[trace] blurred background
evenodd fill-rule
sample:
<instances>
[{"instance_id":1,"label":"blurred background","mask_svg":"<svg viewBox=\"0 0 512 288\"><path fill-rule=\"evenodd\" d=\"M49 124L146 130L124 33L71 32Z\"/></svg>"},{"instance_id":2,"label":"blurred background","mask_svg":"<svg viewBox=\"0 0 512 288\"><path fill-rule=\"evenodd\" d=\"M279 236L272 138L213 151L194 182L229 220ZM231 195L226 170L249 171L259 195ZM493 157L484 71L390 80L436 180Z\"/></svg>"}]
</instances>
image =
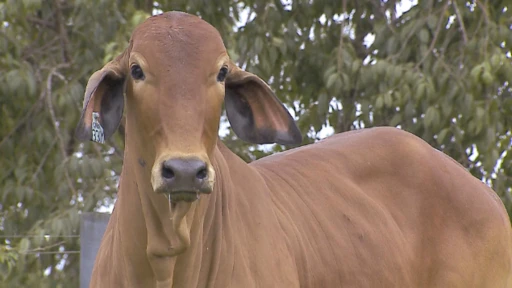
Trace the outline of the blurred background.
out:
<instances>
[{"instance_id":1,"label":"blurred background","mask_svg":"<svg viewBox=\"0 0 512 288\"><path fill-rule=\"evenodd\" d=\"M494 189L511 213L512 161L511 145L512 109L512 3L507 0L425 0L421 1L377 0L249 0L245 1L169 0L154 1L142 0L2 0L0 4L0 287L78 287L80 250L79 235L79 214L89 211L110 212L115 199L123 152L123 126L107 144L76 143L73 134L81 111L84 89L90 75L125 49L132 29L151 15L170 10L180 10L199 15L219 30L232 58L242 67L266 80L295 117L304 137L303 144L311 143L335 133L372 126L395 126L420 136L434 147L453 157L473 174ZM227 145L245 160L249 161L290 148L278 145L251 145L236 139L224 117L219 135Z\"/></svg>"}]
</instances>

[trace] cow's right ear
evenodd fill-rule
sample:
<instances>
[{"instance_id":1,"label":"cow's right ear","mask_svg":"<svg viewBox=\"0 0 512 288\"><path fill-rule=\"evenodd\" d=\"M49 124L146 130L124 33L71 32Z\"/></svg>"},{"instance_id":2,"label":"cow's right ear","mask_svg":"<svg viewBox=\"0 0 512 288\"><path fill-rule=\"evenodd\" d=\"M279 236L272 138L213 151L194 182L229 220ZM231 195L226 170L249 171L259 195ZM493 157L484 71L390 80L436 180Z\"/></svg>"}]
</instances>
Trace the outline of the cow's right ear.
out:
<instances>
[{"instance_id":1,"label":"cow's right ear","mask_svg":"<svg viewBox=\"0 0 512 288\"><path fill-rule=\"evenodd\" d=\"M76 138L81 141L93 140L93 129L97 129L98 123L101 127L101 140L98 141L98 135L95 135L94 141L102 142L112 136L119 126L123 114L124 104L124 95L126 74L120 63L119 58L107 64L100 70L95 72L90 78L87 84L86 88L81 116L75 132ZM95 112L95 117L92 116Z\"/></svg>"}]
</instances>

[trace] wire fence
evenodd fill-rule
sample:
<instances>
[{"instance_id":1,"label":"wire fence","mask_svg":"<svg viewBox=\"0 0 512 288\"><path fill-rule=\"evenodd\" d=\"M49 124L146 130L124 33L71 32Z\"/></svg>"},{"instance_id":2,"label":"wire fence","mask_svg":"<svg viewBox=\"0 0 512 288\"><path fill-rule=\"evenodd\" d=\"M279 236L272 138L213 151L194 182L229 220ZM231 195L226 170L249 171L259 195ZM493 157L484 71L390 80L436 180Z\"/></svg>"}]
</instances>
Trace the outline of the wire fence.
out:
<instances>
[{"instance_id":1,"label":"wire fence","mask_svg":"<svg viewBox=\"0 0 512 288\"><path fill-rule=\"evenodd\" d=\"M31 252L19 252L17 253L25 255L36 254L38 255L43 254L80 254L80 251L78 250L74 250L70 251L41 251L35 252L37 251Z\"/></svg>"},{"instance_id":2,"label":"wire fence","mask_svg":"<svg viewBox=\"0 0 512 288\"><path fill-rule=\"evenodd\" d=\"M18 254L27 255L55 254L78 254L81 252L78 250L69 250L49 251L45 251L53 248L60 247L66 243L66 241L61 241L48 246L36 247L25 251L21 251L14 249L9 249L10 251ZM81 237L80 235L0 235L0 239L12 239L29 238L33 238L42 237L47 239L54 238L52 239L61 238L73 239Z\"/></svg>"},{"instance_id":3,"label":"wire fence","mask_svg":"<svg viewBox=\"0 0 512 288\"><path fill-rule=\"evenodd\" d=\"M38 237L49 238L78 238L81 236L79 235L40 235L30 234L28 235L0 235L0 239L17 238L34 238Z\"/></svg>"},{"instance_id":4,"label":"wire fence","mask_svg":"<svg viewBox=\"0 0 512 288\"><path fill-rule=\"evenodd\" d=\"M67 234L63 235L51 234L14 234L0 235L0 244L2 251L14 255L28 255L24 257L41 257L41 255L63 255L55 257L63 261L68 258L64 255L78 255L80 268L80 287L89 287L89 282L96 256L98 250L109 220L110 214L94 212L80 214L80 230L79 234ZM78 251L76 247L65 247L69 243L75 243L78 238L80 239L80 247ZM36 247L29 247L36 242L39 242ZM59 262L56 267L60 265L65 262ZM43 241L36 240L43 238Z\"/></svg>"}]
</instances>

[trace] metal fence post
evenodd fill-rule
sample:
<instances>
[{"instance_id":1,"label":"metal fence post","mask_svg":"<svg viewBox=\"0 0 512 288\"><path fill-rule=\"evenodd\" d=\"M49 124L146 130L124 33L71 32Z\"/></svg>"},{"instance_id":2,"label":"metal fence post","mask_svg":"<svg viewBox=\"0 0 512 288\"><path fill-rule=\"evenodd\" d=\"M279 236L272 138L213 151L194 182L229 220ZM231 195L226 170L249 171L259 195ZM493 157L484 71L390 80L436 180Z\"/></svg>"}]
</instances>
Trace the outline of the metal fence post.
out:
<instances>
[{"instance_id":1,"label":"metal fence post","mask_svg":"<svg viewBox=\"0 0 512 288\"><path fill-rule=\"evenodd\" d=\"M81 214L80 220L80 288L89 288L90 279L96 255L100 245L100 243L105 231L110 217L109 213L88 212Z\"/></svg>"}]
</instances>

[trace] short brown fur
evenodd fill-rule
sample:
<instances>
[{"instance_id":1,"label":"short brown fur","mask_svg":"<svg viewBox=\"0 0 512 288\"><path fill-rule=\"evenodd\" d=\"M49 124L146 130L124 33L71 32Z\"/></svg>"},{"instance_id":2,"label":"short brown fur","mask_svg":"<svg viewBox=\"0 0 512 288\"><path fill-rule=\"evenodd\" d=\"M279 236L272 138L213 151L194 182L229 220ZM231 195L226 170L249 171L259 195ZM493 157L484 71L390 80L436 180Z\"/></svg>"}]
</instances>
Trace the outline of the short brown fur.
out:
<instances>
[{"instance_id":1,"label":"short brown fur","mask_svg":"<svg viewBox=\"0 0 512 288\"><path fill-rule=\"evenodd\" d=\"M77 136L84 141L91 138L91 112L100 112L107 139L119 124L123 107L126 111L126 146L118 198L96 259L90 287L430 287L511 287L512 249L510 222L503 205L493 191L472 176L453 160L409 133L393 128L372 128L335 135L317 143L275 155L247 164L224 146L217 136L222 104L225 100L229 119L235 131L242 139L257 143L297 143L301 138L291 116L261 79L237 67L230 61L218 32L210 25L197 17L176 11L149 18L134 31L129 47L123 54L91 76L85 95L83 114L77 129ZM213 191L190 203L177 202L171 213L166 196L154 192L163 183L160 176L161 161L192 156L206 162ZM140 65L146 78L137 81L129 74L133 64ZM226 81L218 81L217 75L223 66L230 68Z\"/></svg>"}]
</instances>

